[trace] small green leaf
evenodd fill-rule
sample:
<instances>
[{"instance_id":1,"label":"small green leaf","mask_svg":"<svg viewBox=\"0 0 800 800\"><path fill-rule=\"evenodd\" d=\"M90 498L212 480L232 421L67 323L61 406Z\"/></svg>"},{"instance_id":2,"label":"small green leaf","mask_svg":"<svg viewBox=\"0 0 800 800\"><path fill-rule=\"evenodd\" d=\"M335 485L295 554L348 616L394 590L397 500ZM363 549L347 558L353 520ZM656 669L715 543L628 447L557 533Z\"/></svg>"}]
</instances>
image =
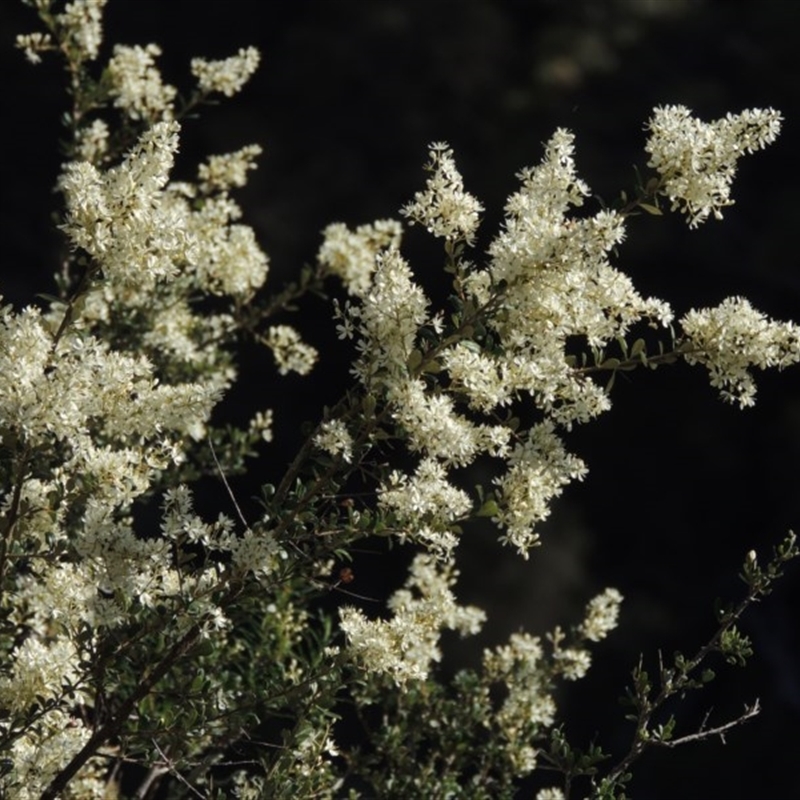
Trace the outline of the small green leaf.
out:
<instances>
[{"instance_id":1,"label":"small green leaf","mask_svg":"<svg viewBox=\"0 0 800 800\"><path fill-rule=\"evenodd\" d=\"M658 216L663 215L663 212L656 206L646 203L641 202L637 205L643 210L649 214Z\"/></svg>"},{"instance_id":2,"label":"small green leaf","mask_svg":"<svg viewBox=\"0 0 800 800\"><path fill-rule=\"evenodd\" d=\"M413 371L417 369L421 363L423 358L422 353L417 349L413 349L407 361L407 366L410 371Z\"/></svg>"},{"instance_id":3,"label":"small green leaf","mask_svg":"<svg viewBox=\"0 0 800 800\"><path fill-rule=\"evenodd\" d=\"M476 516L481 517L495 517L499 512L499 507L496 501L490 498L486 500L478 511Z\"/></svg>"}]
</instances>

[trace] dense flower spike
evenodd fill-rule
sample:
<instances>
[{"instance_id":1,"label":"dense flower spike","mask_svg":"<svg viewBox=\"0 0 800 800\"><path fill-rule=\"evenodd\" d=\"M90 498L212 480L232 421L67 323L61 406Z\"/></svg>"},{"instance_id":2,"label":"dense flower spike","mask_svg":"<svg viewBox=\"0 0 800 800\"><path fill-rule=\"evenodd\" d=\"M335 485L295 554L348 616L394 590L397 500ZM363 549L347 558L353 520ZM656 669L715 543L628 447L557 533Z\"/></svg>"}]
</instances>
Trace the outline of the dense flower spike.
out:
<instances>
[{"instance_id":1,"label":"dense flower spike","mask_svg":"<svg viewBox=\"0 0 800 800\"><path fill-rule=\"evenodd\" d=\"M388 248L399 248L402 235L402 228L399 222L392 220L378 220L372 225L362 225L352 232L343 223L335 223L327 226L323 233L324 239L317 256L319 263L341 279L350 294L362 297L368 292L373 274L376 268L378 254Z\"/></svg>"},{"instance_id":2,"label":"dense flower spike","mask_svg":"<svg viewBox=\"0 0 800 800\"><path fill-rule=\"evenodd\" d=\"M191 65L192 73L197 77L200 90L205 93L220 93L229 98L238 93L257 69L260 61L260 53L255 47L241 48L238 54L223 60L211 61L201 58L193 59Z\"/></svg>"},{"instance_id":3,"label":"dense flower spike","mask_svg":"<svg viewBox=\"0 0 800 800\"><path fill-rule=\"evenodd\" d=\"M754 309L746 299L732 296L715 308L689 311L680 322L687 341L686 361L691 364L702 364L708 368L712 386L719 389L722 398L741 407L754 405L756 387L750 370L754 367L762 369L773 367L780 369L800 361L800 328L793 323L781 323L773 321Z\"/></svg>"},{"instance_id":4,"label":"dense flower spike","mask_svg":"<svg viewBox=\"0 0 800 800\"><path fill-rule=\"evenodd\" d=\"M431 143L430 150L430 161L426 168L433 175L429 178L425 191L417 193L413 202L402 208L403 215L424 226L432 234L452 242L460 240L472 245L478 227L483 207L473 196L464 191L463 180L456 167L451 148L446 143Z\"/></svg>"},{"instance_id":5,"label":"dense flower spike","mask_svg":"<svg viewBox=\"0 0 800 800\"><path fill-rule=\"evenodd\" d=\"M673 210L679 209L687 215L690 227L695 228L712 214L718 219L722 218L722 208L733 203L730 191L738 160L742 155L762 149L775 140L780 131L782 116L774 109L750 109L707 124L694 117L689 109L680 105L657 107L646 126L650 133L645 150L652 155L648 165L655 168L661 176L663 187L659 190L669 197Z\"/></svg>"},{"instance_id":6,"label":"dense flower spike","mask_svg":"<svg viewBox=\"0 0 800 800\"><path fill-rule=\"evenodd\" d=\"M113 88L112 92L115 97L114 105L123 109L134 120L145 120L152 123L161 120L171 119L173 115L173 103L177 94L175 87L161 83L161 75L155 64L155 58L162 54L158 46L151 44L146 47L117 45L114 49L114 55L108 66L108 72Z\"/></svg>"},{"instance_id":7,"label":"dense flower spike","mask_svg":"<svg viewBox=\"0 0 800 800\"><path fill-rule=\"evenodd\" d=\"M441 660L439 640L442 630L456 630L465 635L478 633L485 619L485 613L474 607L463 607L458 605L452 591L458 573L450 563L441 570L433 558L421 554L414 559L405 588L397 591L388 602L394 617L388 621L368 621L358 609L347 607L340 610L341 626L348 639L350 650L368 670L390 674L396 682L401 685L410 680L425 680L434 662Z\"/></svg>"}]
</instances>

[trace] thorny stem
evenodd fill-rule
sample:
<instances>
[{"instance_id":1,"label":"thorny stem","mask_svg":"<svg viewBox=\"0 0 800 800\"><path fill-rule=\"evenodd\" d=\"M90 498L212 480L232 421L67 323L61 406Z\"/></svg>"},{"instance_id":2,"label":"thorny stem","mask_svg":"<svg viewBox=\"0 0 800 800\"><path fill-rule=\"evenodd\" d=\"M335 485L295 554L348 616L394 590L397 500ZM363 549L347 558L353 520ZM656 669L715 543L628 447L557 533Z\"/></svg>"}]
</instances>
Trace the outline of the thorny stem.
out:
<instances>
[{"instance_id":1,"label":"thorny stem","mask_svg":"<svg viewBox=\"0 0 800 800\"><path fill-rule=\"evenodd\" d=\"M661 687L656 697L651 702L644 693L638 692L637 701L639 708L632 744L627 754L604 778L605 783L611 784L627 771L632 764L650 746L676 747L680 744L707 739L719 735L757 715L761 709L757 699L752 706L746 706L742 715L720 726L703 730L705 723L695 733L669 741L649 736L649 728L654 713L660 709L669 698L687 688L691 675L710 653L722 651L722 639L749 606L758 601L759 597L767 592L763 586L751 585L746 595L733 610L723 616L719 628L707 643L699 649L695 656L680 667L676 676L672 670L661 670Z\"/></svg>"}]
</instances>

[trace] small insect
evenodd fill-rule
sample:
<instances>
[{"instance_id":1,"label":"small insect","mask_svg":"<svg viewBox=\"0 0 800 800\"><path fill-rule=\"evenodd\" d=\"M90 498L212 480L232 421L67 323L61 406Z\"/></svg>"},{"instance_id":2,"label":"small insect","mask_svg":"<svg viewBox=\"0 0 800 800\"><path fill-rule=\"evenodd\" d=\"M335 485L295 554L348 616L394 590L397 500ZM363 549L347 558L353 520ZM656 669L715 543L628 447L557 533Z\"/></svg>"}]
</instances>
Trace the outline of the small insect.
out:
<instances>
[{"instance_id":1,"label":"small insect","mask_svg":"<svg viewBox=\"0 0 800 800\"><path fill-rule=\"evenodd\" d=\"M338 577L339 579L339 583L348 584L355 580L355 576L353 570L349 567L345 566L340 569Z\"/></svg>"}]
</instances>

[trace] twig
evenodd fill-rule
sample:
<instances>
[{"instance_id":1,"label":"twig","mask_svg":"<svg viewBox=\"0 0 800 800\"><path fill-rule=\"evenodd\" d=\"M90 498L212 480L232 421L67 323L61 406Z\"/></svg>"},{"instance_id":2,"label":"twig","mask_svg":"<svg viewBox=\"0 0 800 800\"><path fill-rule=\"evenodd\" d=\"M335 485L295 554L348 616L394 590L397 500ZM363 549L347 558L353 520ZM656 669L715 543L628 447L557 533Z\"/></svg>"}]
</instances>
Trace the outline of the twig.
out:
<instances>
[{"instance_id":1,"label":"twig","mask_svg":"<svg viewBox=\"0 0 800 800\"><path fill-rule=\"evenodd\" d=\"M235 508L240 520L244 526L246 530L251 530L234 495L218 459L210 435L208 438L208 442L211 454L219 473L219 475Z\"/></svg>"},{"instance_id":2,"label":"twig","mask_svg":"<svg viewBox=\"0 0 800 800\"><path fill-rule=\"evenodd\" d=\"M697 732L666 741L662 740L654 740L652 744L670 748L697 741L701 741L718 735L723 743L725 743L725 732L739 725L756 716L760 713L760 702L757 697L752 706L746 706L742 715L722 725L712 728L705 728L710 712L706 716Z\"/></svg>"}]
</instances>

